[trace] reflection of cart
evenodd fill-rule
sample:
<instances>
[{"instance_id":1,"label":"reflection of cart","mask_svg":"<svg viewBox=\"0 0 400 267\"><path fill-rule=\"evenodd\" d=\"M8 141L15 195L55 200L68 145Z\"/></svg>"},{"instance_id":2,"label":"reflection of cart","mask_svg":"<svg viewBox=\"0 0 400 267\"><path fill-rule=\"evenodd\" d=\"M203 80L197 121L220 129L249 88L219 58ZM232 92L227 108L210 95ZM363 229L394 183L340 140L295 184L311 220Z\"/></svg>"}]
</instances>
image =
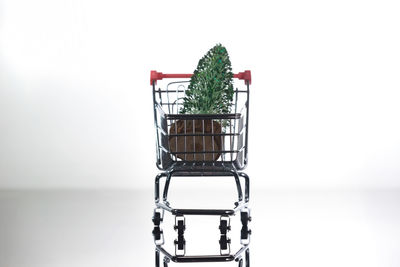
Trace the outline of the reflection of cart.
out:
<instances>
[{"instance_id":1,"label":"reflection of cart","mask_svg":"<svg viewBox=\"0 0 400 267\"><path fill-rule=\"evenodd\" d=\"M156 267L160 267L160 253L164 255L164 267L168 266L168 262L211 262L238 261L239 266L250 266L249 257L249 251L250 231L247 224L251 219L248 206L249 196L249 177L241 171L246 167L248 147L249 89L251 82L251 71L244 71L233 76L240 80L244 80L244 88L236 88L234 92L232 114L180 114L179 111L182 106L185 92L189 83L185 78L190 78L192 74L165 74L151 70L151 78L150 82L153 87L154 118L157 136L156 150L157 160L157 167L164 172L156 176L155 185L155 200L156 206L153 216L154 229L153 234L156 247ZM173 209L167 200L170 181L174 176L231 176L235 179L238 195L238 200L232 209L223 210L209 209ZM220 255L187 256L185 248L186 244L184 237L185 225L185 215L207 215L220 216L220 241ZM170 212L175 218L175 230L179 233L175 243L175 255L171 254L163 248L164 238L161 226L163 219L164 211ZM242 225L240 237L241 248L233 255L230 251L230 240L227 235L230 230L230 216L240 212L240 218ZM160 199L160 180L165 177L163 195ZM173 78L177 80L162 85L163 78ZM244 185L244 197L243 194L242 185ZM157 81L161 81L158 88Z\"/></svg>"}]
</instances>

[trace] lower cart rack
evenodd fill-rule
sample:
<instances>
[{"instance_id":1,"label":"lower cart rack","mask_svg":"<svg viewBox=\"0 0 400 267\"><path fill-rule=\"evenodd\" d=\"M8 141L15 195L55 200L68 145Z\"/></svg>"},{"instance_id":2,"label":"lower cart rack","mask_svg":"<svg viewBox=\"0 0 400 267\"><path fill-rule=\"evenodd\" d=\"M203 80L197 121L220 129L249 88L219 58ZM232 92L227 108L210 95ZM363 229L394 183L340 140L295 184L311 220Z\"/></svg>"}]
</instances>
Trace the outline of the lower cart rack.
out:
<instances>
[{"instance_id":1,"label":"lower cart rack","mask_svg":"<svg viewBox=\"0 0 400 267\"><path fill-rule=\"evenodd\" d=\"M191 173L175 171L162 173L156 176L155 181L155 200L156 208L154 209L153 218L154 227L153 232L154 241L156 246L156 267L159 267L161 254L164 256L164 267L168 266L169 262L181 263L196 262L222 262L237 261L240 267L243 265L243 258L242 254L245 253L244 261L246 267L250 267L249 258L249 247L251 231L249 228L249 222L251 221L250 210L248 207L249 197L249 177L244 173L232 172L206 173L202 173L202 176L228 176L232 176L236 182L238 197L238 201L234 203L233 209L185 209L173 208L167 200L170 181L175 176L196 176L197 173ZM219 226L220 234L219 244L220 248L220 255L186 255L186 242L184 234L186 227L185 215L212 216L220 216L220 222ZM163 231L161 228L165 212L168 212L175 216L175 223L174 228L177 232L177 237L174 242L176 252L172 254L163 248L164 240ZM241 248L235 253L231 253L230 245L231 241L228 235L231 229L230 224L230 217L233 216L240 213L241 226L240 237ZM160 197L160 179L166 178L164 186L162 200ZM241 183L239 180L241 177L244 181L244 197Z\"/></svg>"}]
</instances>

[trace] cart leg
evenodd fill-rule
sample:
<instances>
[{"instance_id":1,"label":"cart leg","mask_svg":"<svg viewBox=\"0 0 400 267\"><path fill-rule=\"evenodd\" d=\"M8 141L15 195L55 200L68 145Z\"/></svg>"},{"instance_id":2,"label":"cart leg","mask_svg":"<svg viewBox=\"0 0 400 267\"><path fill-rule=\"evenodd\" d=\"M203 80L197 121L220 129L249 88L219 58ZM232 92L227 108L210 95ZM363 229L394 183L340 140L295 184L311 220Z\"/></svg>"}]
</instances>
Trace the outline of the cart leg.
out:
<instances>
[{"instance_id":1,"label":"cart leg","mask_svg":"<svg viewBox=\"0 0 400 267\"><path fill-rule=\"evenodd\" d=\"M250 194L250 181L249 176L245 173L241 172L237 174L240 174L238 175L244 178L245 182L245 201L246 203L249 202Z\"/></svg>"},{"instance_id":2,"label":"cart leg","mask_svg":"<svg viewBox=\"0 0 400 267\"><path fill-rule=\"evenodd\" d=\"M243 267L243 260L241 257L238 264L238 267Z\"/></svg>"},{"instance_id":3,"label":"cart leg","mask_svg":"<svg viewBox=\"0 0 400 267\"><path fill-rule=\"evenodd\" d=\"M168 192L171 179L172 174L170 173L168 173L164 187L163 196L163 201L166 202L167 200Z\"/></svg>"},{"instance_id":4,"label":"cart leg","mask_svg":"<svg viewBox=\"0 0 400 267\"><path fill-rule=\"evenodd\" d=\"M249 267L250 267L250 252L248 247L245 253L246 265L244 266Z\"/></svg>"},{"instance_id":5,"label":"cart leg","mask_svg":"<svg viewBox=\"0 0 400 267\"><path fill-rule=\"evenodd\" d=\"M164 267L168 267L169 259L166 257L164 257L163 265Z\"/></svg>"},{"instance_id":6,"label":"cart leg","mask_svg":"<svg viewBox=\"0 0 400 267\"><path fill-rule=\"evenodd\" d=\"M160 198L160 187L159 189L160 180L161 178L166 176L166 173L159 173L155 178L155 202L158 203Z\"/></svg>"},{"instance_id":7,"label":"cart leg","mask_svg":"<svg viewBox=\"0 0 400 267\"><path fill-rule=\"evenodd\" d=\"M239 176L237 172L232 172L232 174L234 177L236 184L238 195L238 202L241 202L243 199L242 187L240 181Z\"/></svg>"},{"instance_id":8,"label":"cart leg","mask_svg":"<svg viewBox=\"0 0 400 267\"><path fill-rule=\"evenodd\" d=\"M158 250L156 248L155 253L155 265L156 267L160 267L160 254Z\"/></svg>"},{"instance_id":9,"label":"cart leg","mask_svg":"<svg viewBox=\"0 0 400 267\"><path fill-rule=\"evenodd\" d=\"M235 171L233 171L229 173L231 173L235 180L238 194L238 200L240 203L243 199L243 195L242 188L240 181L240 176L244 178L246 182L245 183L245 192L246 202L248 202L249 196L249 178L246 174L242 173L239 173ZM164 176L166 176L166 181L164 186L163 197L163 202L167 202L169 188L172 177L174 172L169 172L168 174L164 173L159 174L160 177L157 179L156 177L156 202L158 202L159 198L159 179Z\"/></svg>"}]
</instances>

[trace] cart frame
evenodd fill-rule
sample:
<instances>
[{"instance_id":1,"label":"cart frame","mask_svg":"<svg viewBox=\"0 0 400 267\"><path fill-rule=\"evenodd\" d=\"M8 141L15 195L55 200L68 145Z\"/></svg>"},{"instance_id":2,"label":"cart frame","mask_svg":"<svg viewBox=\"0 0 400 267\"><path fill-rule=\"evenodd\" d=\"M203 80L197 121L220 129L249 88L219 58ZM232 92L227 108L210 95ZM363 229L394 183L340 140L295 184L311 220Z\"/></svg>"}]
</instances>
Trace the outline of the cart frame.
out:
<instances>
[{"instance_id":1,"label":"cart frame","mask_svg":"<svg viewBox=\"0 0 400 267\"><path fill-rule=\"evenodd\" d=\"M244 80L245 89L235 89L233 105L234 113L226 114L179 114L179 107L182 103L182 97L185 93L187 81L175 81L168 83L164 89L156 88L157 82L165 78L185 79L190 78L193 74L165 74L155 71L151 71L150 80L153 90L154 123L156 130L156 166L161 172L155 177L154 188L154 199L156 207L153 214L153 234L155 245L155 266L160 267L161 258L163 254L163 267L168 267L169 262L220 262L237 261L239 267L250 267L250 251L249 247L251 231L247 225L251 221L250 210L248 206L250 195L250 177L242 171L247 165L248 148L249 96L249 87L251 83L251 72L247 70L233 75L236 79ZM237 201L232 209L185 209L173 208L168 201L168 193L171 179L177 176L230 176L234 178L237 191ZM186 215L220 216L220 255L204 255L190 256L186 255L186 242L184 238ZM165 211L175 216L175 224L174 228L178 234L178 238L174 241L175 247L175 256L163 248L164 240L163 231L161 227ZM242 225L240 242L242 247L235 253L230 252L230 240L227 234L230 230L230 217L235 215L240 212ZM203 150L187 150L187 142L190 138L203 140ZM171 148L170 139L184 137L184 151ZM177 121L181 121L184 126L184 133L170 132L173 125L177 128ZM212 138L212 150L205 150L205 138ZM221 128L229 126L220 132L214 131L213 122L218 122ZM205 121L211 121L211 132L205 132ZM217 149L214 149L215 138L221 138ZM161 197L160 181L165 178L163 191ZM198 121L202 127L200 131L195 131ZM193 132L185 131L191 122ZM244 196L242 185L240 179L244 179ZM242 101L242 107L238 112L238 105ZM212 155L212 160L206 160L206 154L208 158ZM175 94L172 101L169 94ZM175 90L170 88L175 86Z\"/></svg>"}]
</instances>

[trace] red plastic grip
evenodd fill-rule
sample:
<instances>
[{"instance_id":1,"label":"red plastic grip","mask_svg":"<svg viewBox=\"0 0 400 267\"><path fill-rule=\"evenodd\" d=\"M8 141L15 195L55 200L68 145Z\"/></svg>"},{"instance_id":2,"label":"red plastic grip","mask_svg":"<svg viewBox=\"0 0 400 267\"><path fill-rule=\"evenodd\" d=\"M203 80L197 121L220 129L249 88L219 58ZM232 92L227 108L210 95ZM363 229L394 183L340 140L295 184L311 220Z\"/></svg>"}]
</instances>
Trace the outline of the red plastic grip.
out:
<instances>
[{"instance_id":1,"label":"red plastic grip","mask_svg":"<svg viewBox=\"0 0 400 267\"><path fill-rule=\"evenodd\" d=\"M150 74L150 85L152 85L158 81L156 80L161 80L164 78L188 78L192 77L193 74L163 74L162 72L158 72L154 70L152 70ZM234 78L241 79L239 80L244 80L246 84L246 81L250 86L251 82L251 71L249 70L245 70L247 71L236 73L238 74L234 74Z\"/></svg>"},{"instance_id":2,"label":"red plastic grip","mask_svg":"<svg viewBox=\"0 0 400 267\"><path fill-rule=\"evenodd\" d=\"M250 86L251 84L251 72L250 70L246 70L243 72L239 72L238 74L234 74L234 78L237 78L241 80L245 80L245 84L247 81Z\"/></svg>"}]
</instances>

